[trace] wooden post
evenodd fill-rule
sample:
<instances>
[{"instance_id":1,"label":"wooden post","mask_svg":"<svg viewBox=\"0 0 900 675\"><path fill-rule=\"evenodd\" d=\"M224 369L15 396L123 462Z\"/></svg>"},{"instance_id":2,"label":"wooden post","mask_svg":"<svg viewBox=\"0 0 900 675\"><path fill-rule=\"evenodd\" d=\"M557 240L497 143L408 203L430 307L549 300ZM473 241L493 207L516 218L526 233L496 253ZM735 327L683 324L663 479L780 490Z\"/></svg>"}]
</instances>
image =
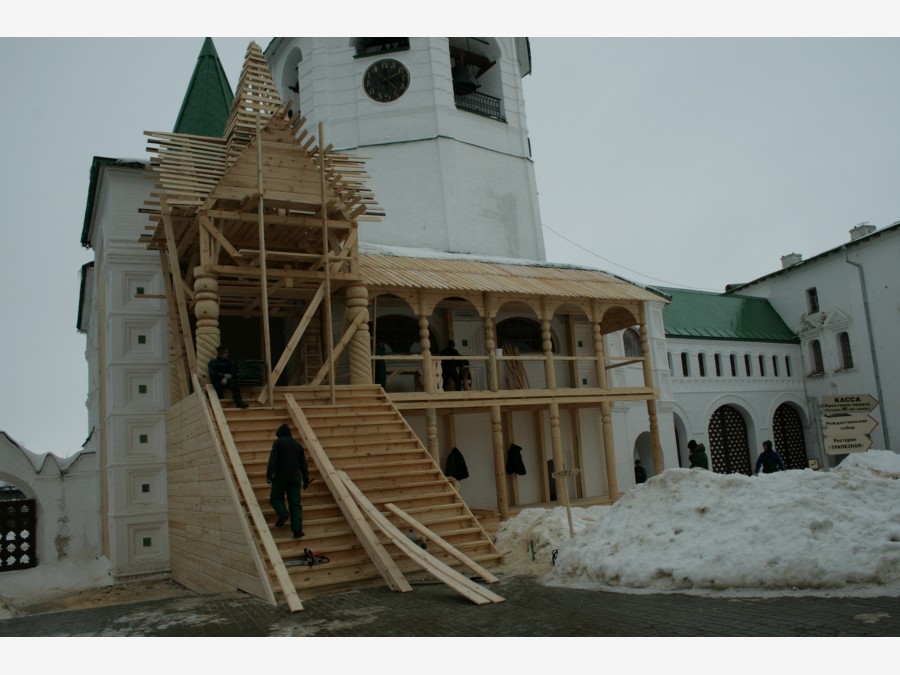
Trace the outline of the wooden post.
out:
<instances>
[{"instance_id":1,"label":"wooden post","mask_svg":"<svg viewBox=\"0 0 900 675\"><path fill-rule=\"evenodd\" d=\"M426 393L434 393L435 389L435 385L433 371L433 364L428 326L428 317L420 314L418 319L420 342L422 353L422 370L423 388Z\"/></svg>"},{"instance_id":2,"label":"wooden post","mask_svg":"<svg viewBox=\"0 0 900 675\"><path fill-rule=\"evenodd\" d=\"M658 417L655 399L647 399L647 407L653 454L654 470L657 475L664 470L664 463L659 435ZM654 387L650 345L647 327L645 303L641 303L639 312L640 318L640 333L643 365L644 387Z\"/></svg>"},{"instance_id":3,"label":"wooden post","mask_svg":"<svg viewBox=\"0 0 900 675\"><path fill-rule=\"evenodd\" d=\"M570 537L574 538L574 532L566 478L573 473L566 468L563 457L560 424L560 416L558 403L554 400L549 406L551 441L554 465L554 477L556 481L557 501L566 508Z\"/></svg>"},{"instance_id":4,"label":"wooden post","mask_svg":"<svg viewBox=\"0 0 900 675\"><path fill-rule=\"evenodd\" d=\"M506 487L505 464L503 454L503 444L501 410L499 405L492 405L491 410L492 444L493 448L495 479L497 495L497 504L501 520L509 519L508 497Z\"/></svg>"},{"instance_id":5,"label":"wooden post","mask_svg":"<svg viewBox=\"0 0 900 675\"><path fill-rule=\"evenodd\" d=\"M257 205L258 217L258 230L260 257L261 305L262 311L264 346L264 353L267 375L266 382L269 405L273 403L273 392L274 388L269 323L268 288L265 238L264 201L264 191L262 165L262 140L260 130L260 122L259 113L256 114L257 170L259 198Z\"/></svg>"},{"instance_id":6,"label":"wooden post","mask_svg":"<svg viewBox=\"0 0 900 675\"><path fill-rule=\"evenodd\" d=\"M437 464L439 462L439 453L438 432L437 413L435 408L428 408L426 411L426 429L428 448L430 454ZM451 423L452 425L452 416Z\"/></svg>"},{"instance_id":7,"label":"wooden post","mask_svg":"<svg viewBox=\"0 0 900 675\"><path fill-rule=\"evenodd\" d=\"M325 280L325 287L324 308L325 320L326 362L328 366L331 404L335 405L336 401L334 360L332 356L333 344L333 325L331 307L330 246L329 247L327 217L326 173L324 126L320 121L318 125L319 145L319 156L321 203L323 261Z\"/></svg>"},{"instance_id":8,"label":"wooden post","mask_svg":"<svg viewBox=\"0 0 900 675\"><path fill-rule=\"evenodd\" d=\"M542 502L550 503L549 479L546 448L544 419L542 410L536 410L534 413L535 435L537 442L537 451L539 459L540 493Z\"/></svg>"},{"instance_id":9,"label":"wooden post","mask_svg":"<svg viewBox=\"0 0 900 675\"><path fill-rule=\"evenodd\" d=\"M369 316L368 311L368 293L365 284L361 283L348 287L345 292L346 296L348 318L351 322L364 315L348 346L350 373L350 383L353 385L372 384L372 354L371 341L368 329Z\"/></svg>"},{"instance_id":10,"label":"wooden post","mask_svg":"<svg viewBox=\"0 0 900 675\"><path fill-rule=\"evenodd\" d=\"M603 439L605 466L607 475L608 493L611 501L615 501L619 495L617 481L617 473L615 459L614 440L612 432L611 415L611 405L607 400L600 403L601 415L601 428ZM604 341L601 329L599 308L595 304L592 328L596 361L596 373L599 387L604 390L609 389L606 367Z\"/></svg>"},{"instance_id":11,"label":"wooden post","mask_svg":"<svg viewBox=\"0 0 900 675\"><path fill-rule=\"evenodd\" d=\"M542 318L540 323L545 366L546 388L550 390L556 390L556 385L555 368L552 347L552 339L551 324L550 320L546 318Z\"/></svg>"},{"instance_id":12,"label":"wooden post","mask_svg":"<svg viewBox=\"0 0 900 675\"><path fill-rule=\"evenodd\" d=\"M497 348L495 327L494 323L495 315L492 309L493 304L489 295L485 293L483 302L485 314L483 319L485 340L485 347L488 359L486 377L489 390L493 392L498 392L499 386L498 365L496 355Z\"/></svg>"}]
</instances>

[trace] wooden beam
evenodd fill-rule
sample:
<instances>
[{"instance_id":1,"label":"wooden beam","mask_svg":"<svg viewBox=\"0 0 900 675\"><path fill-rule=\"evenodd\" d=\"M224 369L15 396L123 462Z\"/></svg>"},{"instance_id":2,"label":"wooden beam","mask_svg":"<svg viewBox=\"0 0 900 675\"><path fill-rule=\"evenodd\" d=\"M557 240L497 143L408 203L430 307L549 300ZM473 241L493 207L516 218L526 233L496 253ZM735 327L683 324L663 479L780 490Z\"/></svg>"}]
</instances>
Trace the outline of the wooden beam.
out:
<instances>
[{"instance_id":1,"label":"wooden beam","mask_svg":"<svg viewBox=\"0 0 900 675\"><path fill-rule=\"evenodd\" d=\"M411 527L470 569L490 584L499 583L499 579L476 562L461 552L417 520L392 503L388 503L384 506L392 513L400 518Z\"/></svg>"},{"instance_id":2,"label":"wooden beam","mask_svg":"<svg viewBox=\"0 0 900 675\"><path fill-rule=\"evenodd\" d=\"M201 225L213 236L235 261L239 265L246 265L247 263L239 251L233 247L226 237L221 232L218 228L214 226L208 217L204 216L200 216L199 220Z\"/></svg>"},{"instance_id":3,"label":"wooden beam","mask_svg":"<svg viewBox=\"0 0 900 675\"><path fill-rule=\"evenodd\" d=\"M197 373L197 361L192 337L190 333L190 326L179 262L177 258L175 239L170 215L164 197L160 200L163 206L163 220L169 265L169 272L172 278L180 320L180 325L189 367L191 373Z\"/></svg>"},{"instance_id":4,"label":"wooden beam","mask_svg":"<svg viewBox=\"0 0 900 675\"><path fill-rule=\"evenodd\" d=\"M297 427L300 438L309 452L348 523L375 566L391 590L402 592L413 591L411 586L368 524L356 503L347 490L297 402L291 394L286 394L285 398L290 416Z\"/></svg>"},{"instance_id":5,"label":"wooden beam","mask_svg":"<svg viewBox=\"0 0 900 675\"><path fill-rule=\"evenodd\" d=\"M328 350L329 356L325 362L317 373L310 386L318 386L324 377L326 372L330 371L332 380L334 377L334 362L340 355L363 321L364 314L360 313L346 331L338 344ZM335 402L332 397L332 404ZM329 322L331 317L328 317Z\"/></svg>"},{"instance_id":6,"label":"wooden beam","mask_svg":"<svg viewBox=\"0 0 900 675\"><path fill-rule=\"evenodd\" d=\"M373 505L343 471L337 471L338 475L346 488L357 504L391 542L410 558L428 572L474 603L480 605L503 602L505 599L464 576L430 554L411 541Z\"/></svg>"},{"instance_id":7,"label":"wooden beam","mask_svg":"<svg viewBox=\"0 0 900 675\"><path fill-rule=\"evenodd\" d=\"M314 316L324 295L325 288L323 283L317 290L293 334L285 348L278 362L272 372L272 380L277 381L287 364L290 358L300 341L309 323ZM268 389L264 389L257 401L264 405L268 400Z\"/></svg>"}]
</instances>

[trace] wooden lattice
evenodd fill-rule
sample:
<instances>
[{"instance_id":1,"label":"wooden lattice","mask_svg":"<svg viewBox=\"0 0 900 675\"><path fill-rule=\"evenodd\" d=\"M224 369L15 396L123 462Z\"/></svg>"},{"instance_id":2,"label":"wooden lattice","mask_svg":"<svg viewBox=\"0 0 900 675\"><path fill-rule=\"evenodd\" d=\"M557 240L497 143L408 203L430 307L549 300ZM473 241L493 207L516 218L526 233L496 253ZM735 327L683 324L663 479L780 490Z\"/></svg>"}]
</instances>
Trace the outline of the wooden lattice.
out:
<instances>
[{"instance_id":1,"label":"wooden lattice","mask_svg":"<svg viewBox=\"0 0 900 675\"><path fill-rule=\"evenodd\" d=\"M35 567L37 564L35 527L36 529L36 500L13 500L11 501L0 501L0 540L3 544L0 548L0 572L5 571Z\"/></svg>"},{"instance_id":2,"label":"wooden lattice","mask_svg":"<svg viewBox=\"0 0 900 675\"><path fill-rule=\"evenodd\" d=\"M797 411L787 404L782 404L775 412L773 423L774 445L776 451L782 456L786 469L803 469L809 467L801 419Z\"/></svg>"},{"instance_id":3,"label":"wooden lattice","mask_svg":"<svg viewBox=\"0 0 900 675\"><path fill-rule=\"evenodd\" d=\"M724 474L735 473L751 474L751 466L746 425L742 416L735 408L727 405L717 409L710 420L709 429L710 457L713 471Z\"/></svg>"}]
</instances>

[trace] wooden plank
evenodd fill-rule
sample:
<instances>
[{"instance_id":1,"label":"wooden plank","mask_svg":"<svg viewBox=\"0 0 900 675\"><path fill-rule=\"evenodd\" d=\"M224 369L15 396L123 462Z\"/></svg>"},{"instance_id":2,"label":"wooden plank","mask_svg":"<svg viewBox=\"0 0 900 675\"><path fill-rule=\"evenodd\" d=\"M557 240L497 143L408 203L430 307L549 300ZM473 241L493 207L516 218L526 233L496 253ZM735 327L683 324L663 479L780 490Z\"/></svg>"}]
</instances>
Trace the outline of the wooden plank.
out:
<instances>
[{"instance_id":1,"label":"wooden plank","mask_svg":"<svg viewBox=\"0 0 900 675\"><path fill-rule=\"evenodd\" d=\"M336 472L344 486L356 501L357 505L365 511L367 515L391 541L394 545L425 570L474 603L480 605L503 602L505 599L462 575L421 548L410 540L379 511L353 483L344 471Z\"/></svg>"},{"instance_id":2,"label":"wooden plank","mask_svg":"<svg viewBox=\"0 0 900 675\"><path fill-rule=\"evenodd\" d=\"M379 572L393 591L408 592L413 589L379 540L339 478L332 464L293 395L288 393L285 398L290 416L296 425L301 439L314 461L348 523Z\"/></svg>"},{"instance_id":3,"label":"wooden plank","mask_svg":"<svg viewBox=\"0 0 900 675\"><path fill-rule=\"evenodd\" d=\"M257 539L261 542L271 564L289 608L292 612L302 610L302 604L272 536L271 531L260 509L252 487L244 469L238 452L231 437L227 423L217 395L212 385L207 385L207 395L223 441L225 445L225 452L256 530Z\"/></svg>"},{"instance_id":4,"label":"wooden plank","mask_svg":"<svg viewBox=\"0 0 900 675\"><path fill-rule=\"evenodd\" d=\"M442 538L417 520L392 503L387 503L385 507L403 520L418 532L437 545L486 581L491 584L498 583L500 580L487 570L447 542Z\"/></svg>"},{"instance_id":5,"label":"wooden plank","mask_svg":"<svg viewBox=\"0 0 900 675\"><path fill-rule=\"evenodd\" d=\"M188 362L190 372L194 375L197 371L197 364L196 355L190 329L190 325L179 263L176 256L177 246L171 219L165 201L162 199L163 213L163 220L166 239L166 246L169 264L169 272L172 278L177 303L179 312L183 343Z\"/></svg>"}]
</instances>

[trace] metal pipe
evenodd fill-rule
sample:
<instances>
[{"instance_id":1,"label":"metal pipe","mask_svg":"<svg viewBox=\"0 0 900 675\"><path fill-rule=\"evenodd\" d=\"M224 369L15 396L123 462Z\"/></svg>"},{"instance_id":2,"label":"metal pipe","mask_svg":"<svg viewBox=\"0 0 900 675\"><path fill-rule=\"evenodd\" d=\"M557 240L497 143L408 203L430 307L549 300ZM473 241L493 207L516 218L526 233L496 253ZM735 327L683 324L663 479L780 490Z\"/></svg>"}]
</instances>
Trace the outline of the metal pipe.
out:
<instances>
[{"instance_id":1,"label":"metal pipe","mask_svg":"<svg viewBox=\"0 0 900 675\"><path fill-rule=\"evenodd\" d=\"M862 293L867 333L874 374L877 397L881 405L882 432L886 450L891 448L890 444L885 402L882 394L880 373L878 364L870 315L868 295L863 266L850 260L846 245L842 249L845 255L845 262L857 268Z\"/></svg>"}]
</instances>

